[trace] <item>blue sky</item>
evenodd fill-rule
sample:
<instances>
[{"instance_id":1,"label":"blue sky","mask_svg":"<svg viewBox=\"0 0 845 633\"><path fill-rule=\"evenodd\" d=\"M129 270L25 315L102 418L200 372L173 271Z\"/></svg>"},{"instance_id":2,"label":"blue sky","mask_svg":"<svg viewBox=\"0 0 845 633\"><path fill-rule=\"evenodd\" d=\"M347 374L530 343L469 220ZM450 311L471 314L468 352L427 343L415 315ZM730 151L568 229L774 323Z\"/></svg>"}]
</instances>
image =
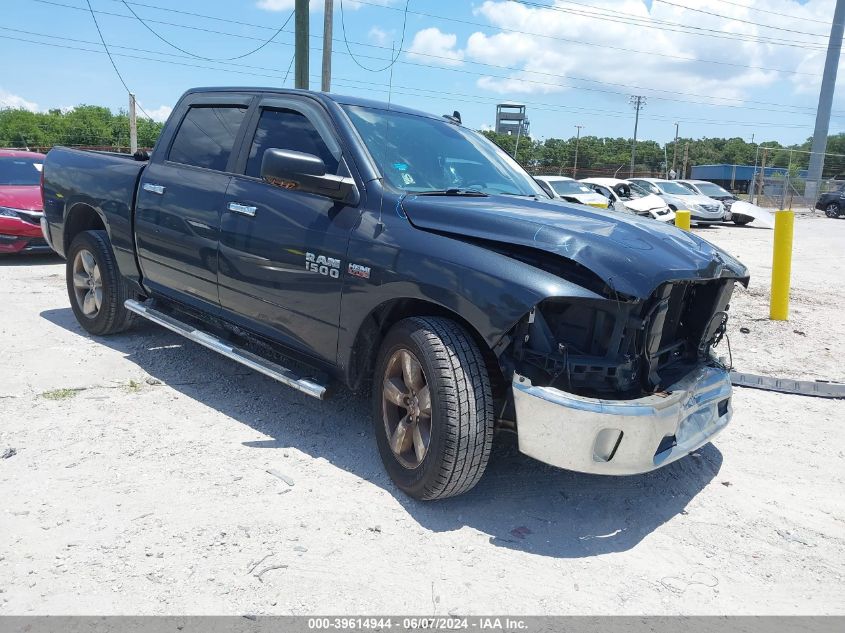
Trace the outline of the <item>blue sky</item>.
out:
<instances>
[{"instance_id":1,"label":"blue sky","mask_svg":"<svg viewBox=\"0 0 845 633\"><path fill-rule=\"evenodd\" d=\"M526 103L534 137L570 137L579 123L583 134L630 137L634 123L629 94L648 96L637 136L664 142L674 136L674 120L680 120L681 136L736 136L789 143L802 141L812 134L815 106L834 0L650 0L535 0L531 2L430 0L410 0L400 57L390 70L382 70L402 41L405 0L343 0L343 16L350 51L344 41L340 0L335 0L334 91L386 99L392 71L393 101L437 114L460 110L466 124L479 129L492 124L499 100ZM85 0L4 0L0 23L0 53L5 65L0 77L0 105L43 110L86 103L125 108L126 95L102 48ZM90 0L118 67L144 109L156 118L163 118L185 89L199 85L282 85L293 55L293 21L270 43L254 54L227 63L198 59L165 44L139 22L119 0ZM127 0L134 11L157 33L194 56L217 59L244 55L270 37L290 15L294 0ZM311 87L319 88L323 1L311 0ZM837 91L831 132L845 131L845 102ZM292 70L285 85L293 85Z\"/></svg>"}]
</instances>

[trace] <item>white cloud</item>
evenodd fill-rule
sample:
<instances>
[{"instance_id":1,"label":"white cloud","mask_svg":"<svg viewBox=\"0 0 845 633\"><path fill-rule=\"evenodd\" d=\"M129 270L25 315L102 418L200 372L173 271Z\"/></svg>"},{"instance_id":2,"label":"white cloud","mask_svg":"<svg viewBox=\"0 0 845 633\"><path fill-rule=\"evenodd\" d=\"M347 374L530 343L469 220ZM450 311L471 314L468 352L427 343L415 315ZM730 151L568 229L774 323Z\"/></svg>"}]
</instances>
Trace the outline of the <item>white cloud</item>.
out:
<instances>
[{"instance_id":1,"label":"white cloud","mask_svg":"<svg viewBox=\"0 0 845 633\"><path fill-rule=\"evenodd\" d=\"M409 56L420 61L434 65L456 66L463 64L464 52L455 48L457 41L457 35L450 33L445 33L434 27L429 27L416 33L408 50Z\"/></svg>"},{"instance_id":2,"label":"white cloud","mask_svg":"<svg viewBox=\"0 0 845 633\"><path fill-rule=\"evenodd\" d=\"M277 11L292 10L295 5L295 0L259 0L256 4L257 7L264 10L273 11Z\"/></svg>"},{"instance_id":3,"label":"white cloud","mask_svg":"<svg viewBox=\"0 0 845 633\"><path fill-rule=\"evenodd\" d=\"M17 109L23 109L35 112L39 109L37 103L28 100L18 95L10 93L4 90L0 89L0 109L8 108Z\"/></svg>"},{"instance_id":4,"label":"white cloud","mask_svg":"<svg viewBox=\"0 0 845 633\"><path fill-rule=\"evenodd\" d=\"M384 30L377 26L372 26L368 33L368 39L375 44L380 46L384 46L389 40L389 34Z\"/></svg>"},{"instance_id":5,"label":"white cloud","mask_svg":"<svg viewBox=\"0 0 845 633\"><path fill-rule=\"evenodd\" d=\"M172 107L167 105L162 105L157 108L145 108L146 113L155 121L163 122L168 118L172 111ZM144 112L138 112L139 115L143 116Z\"/></svg>"},{"instance_id":6,"label":"white cloud","mask_svg":"<svg viewBox=\"0 0 845 633\"><path fill-rule=\"evenodd\" d=\"M476 81L479 88L500 94L561 92L575 87L630 92L642 90L647 94L702 101L698 96L679 96L678 92L710 96L723 103L740 104L742 99L774 101L771 91L776 86L791 87L796 94L817 94L819 77L778 72L749 66L820 74L825 53L803 47L774 46L771 42L722 39L718 34L825 45L827 28L822 22L832 14L833 0L810 0L803 5L791 0L756 0L756 11L712 0L684 3L688 6L728 17L713 16L654 1L650 10L642 0L592 0L589 7L556 0L546 8L501 0L486 0L474 9L475 14L504 31L474 32L468 38L463 52L465 60L517 68L514 72L496 68ZM708 38L673 31L678 28L665 22L683 23L707 30ZM760 24L816 33L819 38L762 28ZM656 28L642 28L623 22L627 17ZM777 15L775 12L804 17L804 21ZM623 51L618 48L638 50L645 53ZM706 59L720 63L700 62Z\"/></svg>"}]
</instances>

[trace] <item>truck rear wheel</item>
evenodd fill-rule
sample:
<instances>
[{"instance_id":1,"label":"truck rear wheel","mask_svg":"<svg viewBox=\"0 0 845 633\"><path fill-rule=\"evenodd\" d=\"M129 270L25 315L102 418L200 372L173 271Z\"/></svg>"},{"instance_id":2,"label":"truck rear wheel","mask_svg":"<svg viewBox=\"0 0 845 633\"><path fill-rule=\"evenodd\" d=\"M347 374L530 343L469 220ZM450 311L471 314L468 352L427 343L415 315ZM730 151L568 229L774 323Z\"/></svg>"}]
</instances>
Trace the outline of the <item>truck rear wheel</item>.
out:
<instances>
[{"instance_id":1,"label":"truck rear wheel","mask_svg":"<svg viewBox=\"0 0 845 633\"><path fill-rule=\"evenodd\" d=\"M475 486L486 468L492 445L494 414L490 380L481 351L464 328L451 320L435 317L413 317L398 322L386 336L377 359L373 392L374 426L380 455L388 473L396 485L410 496L424 501L459 495Z\"/></svg>"},{"instance_id":2,"label":"truck rear wheel","mask_svg":"<svg viewBox=\"0 0 845 633\"><path fill-rule=\"evenodd\" d=\"M124 307L125 300L129 298L126 285L119 272L106 232L101 230L92 230L79 233L73 240L67 253L66 270L67 288L71 306L78 322L88 332L95 335L104 335L116 333L126 329L131 325L134 315Z\"/></svg>"}]
</instances>

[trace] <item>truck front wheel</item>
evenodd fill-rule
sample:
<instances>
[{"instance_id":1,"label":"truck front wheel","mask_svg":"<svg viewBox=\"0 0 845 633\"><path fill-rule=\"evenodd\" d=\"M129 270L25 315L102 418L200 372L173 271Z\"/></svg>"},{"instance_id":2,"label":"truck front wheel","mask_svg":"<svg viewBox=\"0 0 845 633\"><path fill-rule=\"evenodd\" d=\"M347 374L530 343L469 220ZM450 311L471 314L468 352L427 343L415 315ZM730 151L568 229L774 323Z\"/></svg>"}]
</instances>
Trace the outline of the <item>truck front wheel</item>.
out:
<instances>
[{"instance_id":1,"label":"truck front wheel","mask_svg":"<svg viewBox=\"0 0 845 633\"><path fill-rule=\"evenodd\" d=\"M413 317L398 322L386 335L377 360L373 392L374 426L380 455L388 473L396 485L410 496L424 501L459 495L475 486L486 468L492 445L494 413L490 380L481 351L463 327L453 321L437 317Z\"/></svg>"},{"instance_id":2,"label":"truck front wheel","mask_svg":"<svg viewBox=\"0 0 845 633\"><path fill-rule=\"evenodd\" d=\"M88 332L95 335L104 335L116 333L127 329L131 324L134 315L124 307L124 302L128 297L126 285L119 273L106 231L91 230L79 233L73 240L67 253L66 268L67 289L72 309L80 325Z\"/></svg>"}]
</instances>

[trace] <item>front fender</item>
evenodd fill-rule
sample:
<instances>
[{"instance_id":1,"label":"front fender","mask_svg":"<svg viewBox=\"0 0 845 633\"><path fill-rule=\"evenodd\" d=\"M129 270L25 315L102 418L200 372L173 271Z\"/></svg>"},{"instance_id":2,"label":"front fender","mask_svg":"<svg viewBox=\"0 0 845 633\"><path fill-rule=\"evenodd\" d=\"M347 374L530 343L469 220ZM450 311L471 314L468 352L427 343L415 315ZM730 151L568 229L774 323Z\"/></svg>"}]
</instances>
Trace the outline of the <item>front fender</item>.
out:
<instances>
[{"instance_id":1,"label":"front fender","mask_svg":"<svg viewBox=\"0 0 845 633\"><path fill-rule=\"evenodd\" d=\"M345 369L354 365L355 342L359 332L369 317L386 303L400 299L418 300L435 305L467 322L491 350L538 302L550 297L602 298L594 292L550 273L479 245L456 238L416 229L402 217L384 217L380 225L376 214L365 213L350 242L349 263L369 268L369 279L346 275L342 300L338 355L338 367Z\"/></svg>"}]
</instances>

